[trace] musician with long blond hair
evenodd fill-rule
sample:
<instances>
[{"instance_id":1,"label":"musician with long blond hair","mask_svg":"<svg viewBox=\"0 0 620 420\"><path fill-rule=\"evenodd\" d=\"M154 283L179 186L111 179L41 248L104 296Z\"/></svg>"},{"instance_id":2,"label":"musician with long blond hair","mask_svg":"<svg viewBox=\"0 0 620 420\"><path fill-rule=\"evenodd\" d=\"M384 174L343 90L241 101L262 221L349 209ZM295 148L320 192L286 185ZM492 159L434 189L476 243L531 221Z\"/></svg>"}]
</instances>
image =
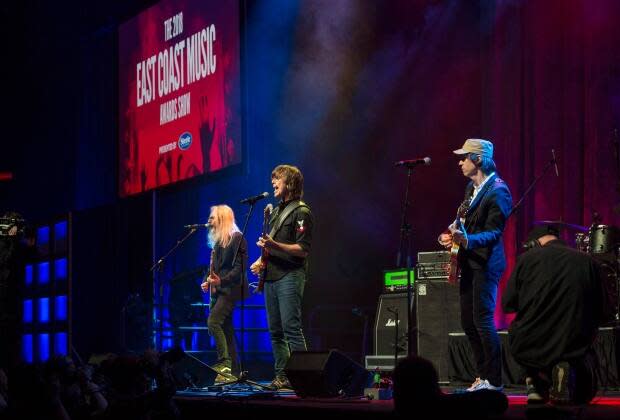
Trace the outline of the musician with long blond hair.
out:
<instances>
[{"instance_id":1,"label":"musician with long blond hair","mask_svg":"<svg viewBox=\"0 0 620 420\"><path fill-rule=\"evenodd\" d=\"M211 292L209 316L207 322L209 333L214 338L218 359L213 368L221 374L218 379L232 379L230 375L237 366L237 355L233 325L233 312L235 304L239 299L248 295L247 276L246 272L247 262L247 244L235 222L234 212L229 206L223 205L212 206L208 221L209 225L208 242L213 251L209 275L201 285L201 289L206 293ZM233 266L233 259L238 248L238 254Z\"/></svg>"}]
</instances>

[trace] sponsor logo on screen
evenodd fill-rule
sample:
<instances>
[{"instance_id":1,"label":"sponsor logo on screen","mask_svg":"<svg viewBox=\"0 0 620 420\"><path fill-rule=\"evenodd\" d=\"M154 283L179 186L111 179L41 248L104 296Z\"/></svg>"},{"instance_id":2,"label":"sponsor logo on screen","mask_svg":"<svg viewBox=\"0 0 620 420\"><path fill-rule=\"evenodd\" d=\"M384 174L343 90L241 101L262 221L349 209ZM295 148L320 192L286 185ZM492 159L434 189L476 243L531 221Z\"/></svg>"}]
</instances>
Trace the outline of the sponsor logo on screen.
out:
<instances>
[{"instance_id":1,"label":"sponsor logo on screen","mask_svg":"<svg viewBox=\"0 0 620 420\"><path fill-rule=\"evenodd\" d=\"M185 132L179 136L178 145L181 150L186 150L191 146L192 142L192 137L191 133L187 132Z\"/></svg>"}]
</instances>

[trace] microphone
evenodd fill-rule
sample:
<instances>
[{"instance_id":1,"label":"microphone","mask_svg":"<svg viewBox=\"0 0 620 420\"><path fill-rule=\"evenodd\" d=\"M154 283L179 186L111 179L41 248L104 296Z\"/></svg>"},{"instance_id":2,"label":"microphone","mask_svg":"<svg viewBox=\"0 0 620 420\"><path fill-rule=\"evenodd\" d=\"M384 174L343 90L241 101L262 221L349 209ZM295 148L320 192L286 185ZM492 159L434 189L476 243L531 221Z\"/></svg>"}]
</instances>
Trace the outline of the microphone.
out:
<instances>
[{"instance_id":1,"label":"microphone","mask_svg":"<svg viewBox=\"0 0 620 420\"><path fill-rule=\"evenodd\" d=\"M554 165L556 176L560 177L559 176L559 172L558 169L557 162L555 154L554 149L551 150L552 154L552 161Z\"/></svg>"},{"instance_id":2,"label":"microphone","mask_svg":"<svg viewBox=\"0 0 620 420\"><path fill-rule=\"evenodd\" d=\"M211 228L211 224L209 223L205 223L207 224L192 224L184 225L184 228L189 229L199 229L203 228L207 229Z\"/></svg>"},{"instance_id":3,"label":"microphone","mask_svg":"<svg viewBox=\"0 0 620 420\"><path fill-rule=\"evenodd\" d=\"M419 158L407 160L402 160L395 163L394 166L402 166L411 167L419 165L423 165L426 166L430 165L431 161L431 157L425 157L423 158Z\"/></svg>"},{"instance_id":4,"label":"microphone","mask_svg":"<svg viewBox=\"0 0 620 420\"><path fill-rule=\"evenodd\" d=\"M239 202L242 204L253 204L260 200L265 198L269 196L269 194L270 193L266 192L261 193L261 194L244 199Z\"/></svg>"}]
</instances>

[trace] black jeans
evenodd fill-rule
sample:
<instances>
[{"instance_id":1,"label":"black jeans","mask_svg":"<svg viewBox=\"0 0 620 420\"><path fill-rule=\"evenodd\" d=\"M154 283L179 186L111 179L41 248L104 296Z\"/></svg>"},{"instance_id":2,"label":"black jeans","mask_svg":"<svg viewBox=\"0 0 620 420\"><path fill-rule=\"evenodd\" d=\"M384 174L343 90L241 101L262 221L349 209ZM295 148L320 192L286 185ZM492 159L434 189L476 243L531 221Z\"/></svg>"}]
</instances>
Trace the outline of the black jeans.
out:
<instances>
[{"instance_id":1,"label":"black jeans","mask_svg":"<svg viewBox=\"0 0 620 420\"><path fill-rule=\"evenodd\" d=\"M498 285L501 273L489 273L484 270L473 270L465 266L462 271L460 286L461 325L469 340L472 350L476 366L477 374L480 378L488 380L494 386L502 385L501 364L501 351L500 340L494 322L494 315Z\"/></svg>"},{"instance_id":2,"label":"black jeans","mask_svg":"<svg viewBox=\"0 0 620 420\"><path fill-rule=\"evenodd\" d=\"M218 358L217 363L236 370L237 360L237 354L233 324L233 311L235 304L234 300L230 296L224 295L220 295L213 298L207 324L210 334L214 339Z\"/></svg>"}]
</instances>

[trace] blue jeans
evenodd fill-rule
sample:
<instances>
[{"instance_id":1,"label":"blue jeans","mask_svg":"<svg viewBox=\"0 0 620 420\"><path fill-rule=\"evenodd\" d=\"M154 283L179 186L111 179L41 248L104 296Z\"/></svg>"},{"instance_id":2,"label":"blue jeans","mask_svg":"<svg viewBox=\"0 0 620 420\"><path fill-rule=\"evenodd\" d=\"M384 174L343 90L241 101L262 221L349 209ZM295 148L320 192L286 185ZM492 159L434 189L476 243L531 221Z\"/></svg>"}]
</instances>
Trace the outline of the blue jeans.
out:
<instances>
[{"instance_id":1,"label":"blue jeans","mask_svg":"<svg viewBox=\"0 0 620 420\"><path fill-rule=\"evenodd\" d=\"M265 300L269 330L275 364L275 371L276 377L285 377L284 368L290 356L290 351L308 351L302 329L301 307L306 275L304 269L298 269L287 274L279 280L274 282L266 282L264 286Z\"/></svg>"}]
</instances>

